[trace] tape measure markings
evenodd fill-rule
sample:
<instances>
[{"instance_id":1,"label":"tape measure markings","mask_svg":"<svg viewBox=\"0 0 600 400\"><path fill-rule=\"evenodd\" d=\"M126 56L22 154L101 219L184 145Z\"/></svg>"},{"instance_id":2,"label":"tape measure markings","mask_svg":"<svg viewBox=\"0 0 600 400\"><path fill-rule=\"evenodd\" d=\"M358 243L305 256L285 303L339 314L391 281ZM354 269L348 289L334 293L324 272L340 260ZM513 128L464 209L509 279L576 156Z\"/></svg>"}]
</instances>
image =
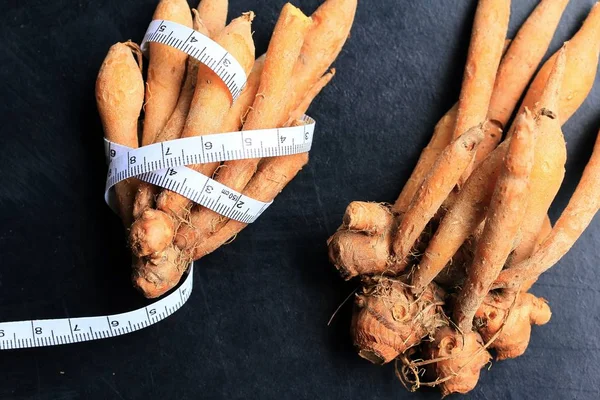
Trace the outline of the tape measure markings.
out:
<instances>
[{"instance_id":1,"label":"tape measure markings","mask_svg":"<svg viewBox=\"0 0 600 400\"><path fill-rule=\"evenodd\" d=\"M127 152L117 155L115 145L109 145L110 165L107 186L113 186L116 182L154 170L193 164L200 164L245 159L271 157L295 154L311 151L316 121L305 115L304 120L307 124L302 126L273 129L254 130L206 135L173 140L154 144L135 149L128 148Z\"/></svg>"},{"instance_id":2,"label":"tape measure markings","mask_svg":"<svg viewBox=\"0 0 600 400\"><path fill-rule=\"evenodd\" d=\"M246 83L246 74L244 69L234 57L224 48L206 36L186 26L171 21L163 20L154 20L150 23L141 45L142 50L147 51L149 42L161 43L178 49L196 59L214 71L226 85L232 95L233 100L237 99L241 93Z\"/></svg>"},{"instance_id":3,"label":"tape measure markings","mask_svg":"<svg viewBox=\"0 0 600 400\"><path fill-rule=\"evenodd\" d=\"M164 319L171 315L184 305L190 297L193 287L193 263L189 269L188 275L179 287L169 295L160 300L145 307L123 313L106 316L20 321L0 323L0 350L5 350L60 345L88 341L118 336L140 330Z\"/></svg>"},{"instance_id":4,"label":"tape measure markings","mask_svg":"<svg viewBox=\"0 0 600 400\"><path fill-rule=\"evenodd\" d=\"M114 143L104 144L110 160L105 196L106 201L115 210L115 205L111 203L110 188L120 181L134 176L145 181L175 192L226 217L245 223L253 223L272 202L264 202L253 199L183 165L268 157L281 156L307 152L311 149L316 121L304 115L305 125L275 129L268 129L216 134L173 140L133 149Z\"/></svg>"}]
</instances>

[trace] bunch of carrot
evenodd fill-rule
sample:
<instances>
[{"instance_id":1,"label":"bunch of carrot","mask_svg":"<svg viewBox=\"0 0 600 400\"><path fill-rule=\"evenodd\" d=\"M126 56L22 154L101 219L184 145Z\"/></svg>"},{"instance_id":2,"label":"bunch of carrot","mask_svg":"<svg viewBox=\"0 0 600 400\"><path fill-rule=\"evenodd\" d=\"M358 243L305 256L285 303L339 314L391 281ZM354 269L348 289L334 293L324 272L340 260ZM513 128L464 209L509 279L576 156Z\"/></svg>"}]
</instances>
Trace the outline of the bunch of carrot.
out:
<instances>
[{"instance_id":1,"label":"bunch of carrot","mask_svg":"<svg viewBox=\"0 0 600 400\"><path fill-rule=\"evenodd\" d=\"M266 54L256 59L251 24L255 14L248 12L226 24L228 9L228 0L202 0L196 9L190 10L186 0L160 0L153 17L154 20L166 20L190 27L214 40L234 57L247 73L247 85L234 103L228 88L212 70L179 50L160 43L149 43L149 62L145 83L143 78L141 50L132 42L114 44L109 51L99 73L96 88L97 103L107 139L133 148L174 139L244 130L275 128L304 124L302 117L313 100L336 73L330 67L340 52L350 32L358 0L327 0L309 17L289 3L284 6L274 29ZM243 223L228 219L174 192L134 179L119 182L115 188L121 217L128 231L133 258L133 282L147 298L158 297L176 285L192 260L196 260L217 249L247 226ZM308 161L308 155L305 153L260 159L249 159L187 166L249 197L266 202L272 201Z\"/></svg>"},{"instance_id":2,"label":"bunch of carrot","mask_svg":"<svg viewBox=\"0 0 600 400\"><path fill-rule=\"evenodd\" d=\"M479 0L475 18L459 102L436 125L432 140L423 151L414 171L394 205L363 202L349 204L341 227L328 241L330 259L346 280L360 275L362 284L356 296L352 332L359 355L378 365L396 360L398 377L412 390L422 386L440 386L443 395L468 392L476 386L481 368L490 361L492 348L499 360L521 356L529 344L532 324L545 325L552 315L547 302L527 292L541 274L555 264L572 246L600 208L600 135L573 197L553 227L546 213L563 182L567 149L561 127L581 105L594 84L600 51L600 4L596 4L577 33L535 73L550 44L568 0L541 0L511 42L505 43L511 5L509 0ZM526 89L524 100L518 103Z\"/></svg>"}]
</instances>

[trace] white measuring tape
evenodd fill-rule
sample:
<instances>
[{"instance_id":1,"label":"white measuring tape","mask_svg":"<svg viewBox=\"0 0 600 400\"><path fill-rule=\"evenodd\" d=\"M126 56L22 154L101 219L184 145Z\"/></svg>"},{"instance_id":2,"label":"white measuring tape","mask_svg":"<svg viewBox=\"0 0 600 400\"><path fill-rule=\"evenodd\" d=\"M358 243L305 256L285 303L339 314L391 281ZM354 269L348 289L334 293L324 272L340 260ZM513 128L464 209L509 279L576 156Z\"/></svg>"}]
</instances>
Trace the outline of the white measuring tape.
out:
<instances>
[{"instance_id":1,"label":"white measuring tape","mask_svg":"<svg viewBox=\"0 0 600 400\"><path fill-rule=\"evenodd\" d=\"M178 49L198 60L216 73L228 87L234 100L241 94L246 82L246 75L244 69L234 57L220 45L204 35L186 26L174 22L162 20L153 20L150 24L141 45L141 50L146 51L148 47L148 42L155 42L165 44Z\"/></svg>"},{"instance_id":2,"label":"white measuring tape","mask_svg":"<svg viewBox=\"0 0 600 400\"><path fill-rule=\"evenodd\" d=\"M185 166L186 165L254 158L275 157L307 152L311 149L315 125L315 121L307 116L303 116L304 126L228 133L174 140L134 149L105 140L105 150L109 167L105 195L106 202L114 208L110 189L117 183L133 176L176 192L210 209L230 218L249 223L254 221L270 204L251 199ZM0 350L18 349L58 345L95 340L123 335L145 328L166 318L182 307L189 298L193 287L193 262L187 276L176 290L167 296L143 308L119 314L104 316L21 321L0 323ZM148 42L158 42L178 48L211 68L226 84L235 100L241 92L246 82L245 71L227 51L207 37L187 27L168 21L152 21L148 29L141 46L145 51Z\"/></svg>"},{"instance_id":3,"label":"white measuring tape","mask_svg":"<svg viewBox=\"0 0 600 400\"><path fill-rule=\"evenodd\" d=\"M175 192L201 205L229 218L246 223L253 223L272 202L266 203L248 197L216 181L185 166L186 165L254 158L281 156L307 152L311 149L315 125L315 121L307 116L303 116L304 125L294 127L236 132L201 136L169 141L133 149L105 140L105 152L110 162L105 191L105 200L114 209L110 195L110 188L120 181L134 176L145 181Z\"/></svg>"},{"instance_id":4,"label":"white measuring tape","mask_svg":"<svg viewBox=\"0 0 600 400\"><path fill-rule=\"evenodd\" d=\"M169 316L183 306L190 296L192 291L193 269L193 264L189 269L188 275L180 286L172 293L166 297L148 306L132 311L119 314L104 316L22 321L0 323L0 350L16 349L57 345L88 341L118 336L136 331L158 322Z\"/></svg>"}]
</instances>

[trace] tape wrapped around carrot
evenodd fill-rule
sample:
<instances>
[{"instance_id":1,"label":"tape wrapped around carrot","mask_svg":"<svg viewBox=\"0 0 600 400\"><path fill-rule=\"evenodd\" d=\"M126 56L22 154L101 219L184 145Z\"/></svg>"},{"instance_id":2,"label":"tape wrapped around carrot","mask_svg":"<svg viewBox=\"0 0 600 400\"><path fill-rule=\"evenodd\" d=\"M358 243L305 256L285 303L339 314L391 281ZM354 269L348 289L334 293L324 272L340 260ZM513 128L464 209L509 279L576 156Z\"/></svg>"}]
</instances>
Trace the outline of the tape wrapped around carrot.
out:
<instances>
[{"instance_id":1,"label":"tape wrapped around carrot","mask_svg":"<svg viewBox=\"0 0 600 400\"><path fill-rule=\"evenodd\" d=\"M111 141L132 148L138 148L138 121L142 106L144 95L144 84L142 74L142 59L140 47L131 42L114 44L110 49L100 69L96 83L96 100L104 130L105 137ZM134 178L117 183L115 189L120 215L125 226L129 226L132 221L135 195L140 181Z\"/></svg>"}]
</instances>

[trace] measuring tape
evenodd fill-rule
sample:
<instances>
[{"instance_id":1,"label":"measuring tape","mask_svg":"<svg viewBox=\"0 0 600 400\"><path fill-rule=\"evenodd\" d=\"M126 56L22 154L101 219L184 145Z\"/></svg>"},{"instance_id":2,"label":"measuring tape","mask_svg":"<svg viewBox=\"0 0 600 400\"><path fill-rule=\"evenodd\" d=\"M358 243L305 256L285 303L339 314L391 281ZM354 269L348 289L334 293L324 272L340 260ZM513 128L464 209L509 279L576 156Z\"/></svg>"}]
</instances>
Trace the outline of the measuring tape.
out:
<instances>
[{"instance_id":1,"label":"measuring tape","mask_svg":"<svg viewBox=\"0 0 600 400\"><path fill-rule=\"evenodd\" d=\"M105 200L116 212L112 187L122 180L135 177L178 193L200 204L229 218L248 223L252 222L272 203L265 203L245 196L185 166L190 165L243 159L282 156L307 152L311 149L315 125L315 121L307 116L303 116L304 125L295 127L226 133L174 140L134 149L105 140L105 151L109 165L105 194ZM88 317L20 321L0 323L0 350L17 349L58 345L95 340L123 335L145 328L166 318L181 308L190 297L193 286L193 262L187 276L176 290L165 297L143 308L115 315ZM185 26L168 21L151 21L141 46L146 51L149 42L162 43L179 49L211 68L226 84L234 100L239 96L246 82L245 72L238 62L222 47L205 36Z\"/></svg>"},{"instance_id":2,"label":"measuring tape","mask_svg":"<svg viewBox=\"0 0 600 400\"><path fill-rule=\"evenodd\" d=\"M253 223L272 202L266 203L246 196L204 175L184 166L186 165L254 158L281 156L307 152L311 149L315 125L315 121L307 116L303 116L304 125L277 129L256 130L209 135L173 140L133 149L105 140L105 151L110 163L105 190L105 200L114 210L115 206L110 195L110 188L124 179L135 177L175 192L199 204L231 219L247 223Z\"/></svg>"},{"instance_id":3,"label":"measuring tape","mask_svg":"<svg viewBox=\"0 0 600 400\"><path fill-rule=\"evenodd\" d=\"M140 47L143 51L147 51L149 42L161 43L178 49L201 62L215 72L227 86L234 100L238 98L244 88L246 81L246 74L244 69L239 63L230 53L217 43L206 36L186 26L174 22L163 20L153 20L150 24Z\"/></svg>"},{"instance_id":4,"label":"measuring tape","mask_svg":"<svg viewBox=\"0 0 600 400\"><path fill-rule=\"evenodd\" d=\"M173 292L164 298L148 306L133 311L107 316L21 321L0 323L0 350L18 349L25 348L50 346L88 341L118 336L137 331L162 320L174 313L189 299L193 286L193 263L189 269L188 275L179 287Z\"/></svg>"}]
</instances>

